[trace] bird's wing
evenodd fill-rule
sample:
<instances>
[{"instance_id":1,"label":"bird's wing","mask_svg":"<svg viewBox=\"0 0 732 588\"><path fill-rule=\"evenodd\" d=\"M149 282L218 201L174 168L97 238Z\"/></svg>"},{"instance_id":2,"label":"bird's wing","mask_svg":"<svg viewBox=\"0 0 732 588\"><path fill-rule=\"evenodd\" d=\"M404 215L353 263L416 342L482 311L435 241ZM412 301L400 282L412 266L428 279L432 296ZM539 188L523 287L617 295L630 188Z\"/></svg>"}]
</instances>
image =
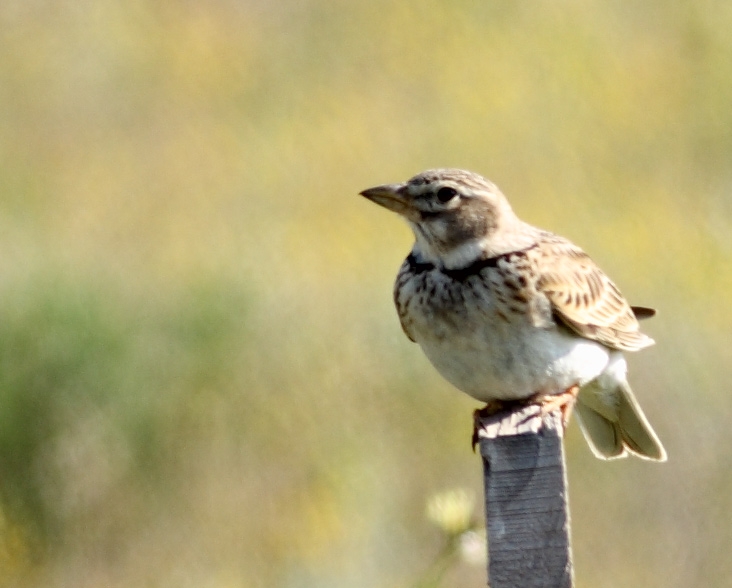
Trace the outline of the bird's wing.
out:
<instances>
[{"instance_id":1,"label":"bird's wing","mask_svg":"<svg viewBox=\"0 0 732 588\"><path fill-rule=\"evenodd\" d=\"M535 251L538 272L537 289L545 294L550 302L555 316L571 329L583 337L597 341L613 349L633 351L652 345L654 340L640 332L636 314L615 285L587 254L567 240L546 232L541 238ZM638 307L638 318L652 317L652 310Z\"/></svg>"}]
</instances>

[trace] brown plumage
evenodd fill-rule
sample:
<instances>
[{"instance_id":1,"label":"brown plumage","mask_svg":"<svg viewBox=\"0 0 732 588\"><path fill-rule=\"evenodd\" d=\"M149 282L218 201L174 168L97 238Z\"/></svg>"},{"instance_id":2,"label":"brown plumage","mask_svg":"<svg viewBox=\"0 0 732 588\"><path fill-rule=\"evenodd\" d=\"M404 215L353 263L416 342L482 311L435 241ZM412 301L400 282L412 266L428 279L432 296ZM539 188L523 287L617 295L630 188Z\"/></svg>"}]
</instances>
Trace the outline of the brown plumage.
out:
<instances>
[{"instance_id":1,"label":"brown plumage","mask_svg":"<svg viewBox=\"0 0 732 588\"><path fill-rule=\"evenodd\" d=\"M608 276L578 247L563 238L525 223L517 217L497 186L475 173L453 169L439 169L422 172L405 183L376 186L360 194L405 218L415 234L415 244L396 277L394 298L402 328L410 339L418 343L437 370L459 389L484 402L524 400L543 396L565 396L564 391L580 389L576 407L580 423L594 453L605 460L635 454L648 460L665 461L666 453L635 398L626 380L626 365L622 353L640 350L655 343L640 330L638 320L652 317L655 311L645 307L631 307Z\"/></svg>"},{"instance_id":2,"label":"brown plumage","mask_svg":"<svg viewBox=\"0 0 732 588\"><path fill-rule=\"evenodd\" d=\"M597 341L613 349L629 351L636 351L655 344L653 339L640 332L638 321L631 307L615 285L585 252L564 238L544 232L539 241L540 246L536 261L539 275L538 289L548 297L558 318L569 327L583 337Z\"/></svg>"}]
</instances>

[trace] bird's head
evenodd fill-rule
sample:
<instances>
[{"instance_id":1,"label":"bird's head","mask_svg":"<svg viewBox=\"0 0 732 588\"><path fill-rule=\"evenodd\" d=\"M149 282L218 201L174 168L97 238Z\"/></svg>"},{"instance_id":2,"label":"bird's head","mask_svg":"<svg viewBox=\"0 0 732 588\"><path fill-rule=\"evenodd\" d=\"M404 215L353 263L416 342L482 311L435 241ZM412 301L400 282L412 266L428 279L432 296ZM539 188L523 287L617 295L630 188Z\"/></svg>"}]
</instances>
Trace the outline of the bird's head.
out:
<instances>
[{"instance_id":1,"label":"bird's head","mask_svg":"<svg viewBox=\"0 0 732 588\"><path fill-rule=\"evenodd\" d=\"M361 195L378 204L403 216L412 228L416 239L415 250L423 259L447 268L456 268L465 266L480 258L496 256L531 245L533 235L528 235L530 227L517 218L505 197L495 185L481 176L472 172L456 169L435 169L423 172L413 177L405 183L382 185L362 191Z\"/></svg>"}]
</instances>

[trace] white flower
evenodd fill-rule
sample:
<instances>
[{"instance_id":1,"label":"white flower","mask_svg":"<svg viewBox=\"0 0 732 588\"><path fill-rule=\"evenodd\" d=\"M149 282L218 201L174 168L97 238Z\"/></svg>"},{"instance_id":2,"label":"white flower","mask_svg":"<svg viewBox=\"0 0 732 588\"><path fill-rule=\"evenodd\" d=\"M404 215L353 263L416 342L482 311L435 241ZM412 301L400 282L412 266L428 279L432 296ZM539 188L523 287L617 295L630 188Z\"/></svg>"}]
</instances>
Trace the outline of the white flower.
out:
<instances>
[{"instance_id":1,"label":"white flower","mask_svg":"<svg viewBox=\"0 0 732 588\"><path fill-rule=\"evenodd\" d=\"M433 495L427 502L427 517L447 534L453 536L457 536L471 529L474 507L474 498L472 494L464 489L453 489Z\"/></svg>"},{"instance_id":2,"label":"white flower","mask_svg":"<svg viewBox=\"0 0 732 588\"><path fill-rule=\"evenodd\" d=\"M462 559L467 563L473 565L485 565L487 562L486 533L484 528L479 530L469 530L463 533L459 538L459 552Z\"/></svg>"}]
</instances>

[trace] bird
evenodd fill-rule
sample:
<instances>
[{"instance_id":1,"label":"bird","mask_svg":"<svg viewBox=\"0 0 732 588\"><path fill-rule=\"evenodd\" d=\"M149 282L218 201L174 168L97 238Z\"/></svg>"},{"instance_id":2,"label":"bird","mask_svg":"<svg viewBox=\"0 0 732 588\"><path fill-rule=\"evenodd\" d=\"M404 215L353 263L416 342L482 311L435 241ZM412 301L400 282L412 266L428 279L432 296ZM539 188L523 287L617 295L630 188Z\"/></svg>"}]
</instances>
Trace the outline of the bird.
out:
<instances>
[{"instance_id":1,"label":"bird","mask_svg":"<svg viewBox=\"0 0 732 588\"><path fill-rule=\"evenodd\" d=\"M584 251L565 238L522 221L497 186L477 173L460 169L444 168L424 171L402 183L380 185L359 192L361 196L403 217L414 232L415 244L398 271L394 287L394 300L402 329L409 339L418 344L434 367L452 385L485 404L488 414L513 403L535 403L561 408L565 426L570 414L574 413L593 453L600 459L610 460L631 455L657 462L665 461L668 455L636 399L627 379L627 365L624 355L654 345L654 340L640 330L639 321L654 316L655 309L630 305L613 282Z\"/></svg>"}]
</instances>

